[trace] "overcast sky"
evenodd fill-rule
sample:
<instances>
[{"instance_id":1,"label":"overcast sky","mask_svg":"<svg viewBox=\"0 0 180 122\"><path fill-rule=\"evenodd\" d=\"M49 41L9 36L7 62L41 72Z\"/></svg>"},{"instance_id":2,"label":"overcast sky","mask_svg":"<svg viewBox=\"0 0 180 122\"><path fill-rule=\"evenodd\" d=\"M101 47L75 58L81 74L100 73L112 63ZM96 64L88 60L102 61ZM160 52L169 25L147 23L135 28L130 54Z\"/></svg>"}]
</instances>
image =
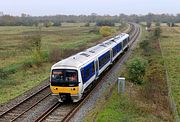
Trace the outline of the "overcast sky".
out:
<instances>
[{"instance_id":1,"label":"overcast sky","mask_svg":"<svg viewBox=\"0 0 180 122\"><path fill-rule=\"evenodd\" d=\"M180 13L180 1L178 0L0 0L0 11L4 12L4 14L17 15L21 15L21 13L24 13L29 14L35 16L44 15L48 15L67 14L67 15L71 14L75 15L86 14L88 15L92 13L96 13L100 15L108 14L111 15L119 15L119 13L130 14L146 14L150 12L152 13L159 14L165 13L174 14Z\"/></svg>"}]
</instances>

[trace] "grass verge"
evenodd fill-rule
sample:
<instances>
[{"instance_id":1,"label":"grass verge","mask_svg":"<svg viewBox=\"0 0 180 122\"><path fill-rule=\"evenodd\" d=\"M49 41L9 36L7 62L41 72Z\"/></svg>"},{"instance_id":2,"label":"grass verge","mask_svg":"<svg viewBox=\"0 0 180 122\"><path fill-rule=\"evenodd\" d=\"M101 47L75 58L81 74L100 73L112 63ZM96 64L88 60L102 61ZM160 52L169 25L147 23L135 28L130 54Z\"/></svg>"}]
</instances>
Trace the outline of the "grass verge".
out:
<instances>
[{"instance_id":1,"label":"grass verge","mask_svg":"<svg viewBox=\"0 0 180 122\"><path fill-rule=\"evenodd\" d=\"M162 35L160 39L161 47L163 54L163 56L167 70L168 77L168 81L170 85L171 89L171 94L173 97L175 101L179 117L180 117L180 40L180 27L170 27L164 26L166 27L163 27Z\"/></svg>"},{"instance_id":2,"label":"grass verge","mask_svg":"<svg viewBox=\"0 0 180 122\"><path fill-rule=\"evenodd\" d=\"M129 59L130 60L136 57L141 57L147 60L148 60L148 67L144 78L145 82L144 84L140 86L138 85L134 85L130 82L127 79L126 83L126 91L124 95L118 95L117 92L117 85L113 87L112 95L110 95L110 97L105 100L100 100L98 101L96 106L93 110L88 113L84 120L85 122L88 121L99 121L97 122L110 121L117 122L124 121L128 121L132 122L137 121L157 122L164 121L174 121L174 118L170 110L168 98L168 91L166 82L166 78L165 69L159 45L159 41L153 38L152 37L152 33L145 32L144 27L143 29L143 33L141 39L141 41L147 39L149 40L149 44L148 48L150 52L148 54L143 52L143 50L139 47L135 49ZM119 74L119 76L124 76L127 78L127 65L126 63ZM106 96L111 93L105 93L105 97Z\"/></svg>"}]
</instances>

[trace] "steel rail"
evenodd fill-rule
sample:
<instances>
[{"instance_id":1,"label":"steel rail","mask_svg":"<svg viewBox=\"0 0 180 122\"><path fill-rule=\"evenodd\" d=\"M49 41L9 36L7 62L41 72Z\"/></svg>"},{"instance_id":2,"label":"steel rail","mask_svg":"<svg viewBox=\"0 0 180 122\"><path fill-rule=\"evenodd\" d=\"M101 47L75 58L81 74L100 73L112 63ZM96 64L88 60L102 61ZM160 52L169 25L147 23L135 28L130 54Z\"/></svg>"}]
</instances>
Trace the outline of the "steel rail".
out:
<instances>
[{"instance_id":1,"label":"steel rail","mask_svg":"<svg viewBox=\"0 0 180 122\"><path fill-rule=\"evenodd\" d=\"M84 99L83 99L80 101L79 102L75 107L73 107L71 111L66 115L62 121L65 122L69 121L80 108L84 103L92 94L95 89L101 85L100 82L103 77L100 77L98 80L97 84L95 85L88 95L85 96ZM58 103L54 103L56 104L54 105L46 110L43 114L42 112L42 115L38 117L35 121L36 122L40 122L42 121L48 116L55 110L59 107L60 103L56 102ZM131 40L132 42L130 46L132 46L133 42L135 41L138 36L139 33L139 29L136 29L139 27L135 27L135 25L131 23L130 22L131 28L132 29L128 32L131 34ZM123 59L124 59L126 55L124 55L121 57L123 61ZM59 105L55 105L57 104L58 104Z\"/></svg>"}]
</instances>

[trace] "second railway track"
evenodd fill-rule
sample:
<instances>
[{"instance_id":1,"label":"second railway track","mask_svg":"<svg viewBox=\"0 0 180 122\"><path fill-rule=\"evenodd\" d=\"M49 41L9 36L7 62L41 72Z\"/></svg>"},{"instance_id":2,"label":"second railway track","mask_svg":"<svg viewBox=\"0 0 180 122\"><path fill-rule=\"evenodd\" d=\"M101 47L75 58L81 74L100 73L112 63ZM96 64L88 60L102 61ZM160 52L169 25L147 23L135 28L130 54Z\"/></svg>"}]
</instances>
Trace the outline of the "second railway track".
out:
<instances>
[{"instance_id":1,"label":"second railway track","mask_svg":"<svg viewBox=\"0 0 180 122\"><path fill-rule=\"evenodd\" d=\"M43 100L49 96L50 96L50 92L49 85L44 86L42 89L39 90L35 93L31 95L22 101L11 108L10 108L4 112L0 115L0 121L5 122L11 122L16 120L26 113L28 111L38 104L39 102Z\"/></svg>"}]
</instances>

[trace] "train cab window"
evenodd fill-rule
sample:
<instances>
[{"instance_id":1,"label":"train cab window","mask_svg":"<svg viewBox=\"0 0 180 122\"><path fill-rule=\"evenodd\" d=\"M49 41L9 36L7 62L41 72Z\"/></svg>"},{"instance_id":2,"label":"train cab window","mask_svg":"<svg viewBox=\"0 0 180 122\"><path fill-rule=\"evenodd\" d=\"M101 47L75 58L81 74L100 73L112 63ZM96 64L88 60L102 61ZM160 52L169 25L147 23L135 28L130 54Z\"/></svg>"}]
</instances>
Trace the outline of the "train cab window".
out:
<instances>
[{"instance_id":1,"label":"train cab window","mask_svg":"<svg viewBox=\"0 0 180 122\"><path fill-rule=\"evenodd\" d=\"M52 75L52 79L61 80L63 80L64 74L65 73L61 70L53 70Z\"/></svg>"},{"instance_id":2,"label":"train cab window","mask_svg":"<svg viewBox=\"0 0 180 122\"><path fill-rule=\"evenodd\" d=\"M77 86L78 84L78 75L77 70L67 69L56 69L52 71L51 80L51 85L54 86Z\"/></svg>"},{"instance_id":3,"label":"train cab window","mask_svg":"<svg viewBox=\"0 0 180 122\"><path fill-rule=\"evenodd\" d=\"M71 70L67 70L66 73L66 77L65 78L67 82L77 82L77 73L76 72Z\"/></svg>"}]
</instances>

